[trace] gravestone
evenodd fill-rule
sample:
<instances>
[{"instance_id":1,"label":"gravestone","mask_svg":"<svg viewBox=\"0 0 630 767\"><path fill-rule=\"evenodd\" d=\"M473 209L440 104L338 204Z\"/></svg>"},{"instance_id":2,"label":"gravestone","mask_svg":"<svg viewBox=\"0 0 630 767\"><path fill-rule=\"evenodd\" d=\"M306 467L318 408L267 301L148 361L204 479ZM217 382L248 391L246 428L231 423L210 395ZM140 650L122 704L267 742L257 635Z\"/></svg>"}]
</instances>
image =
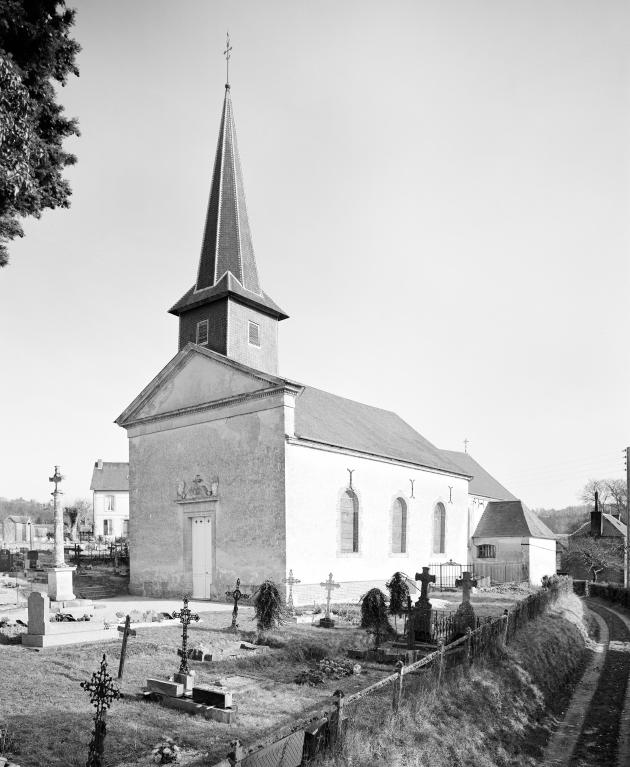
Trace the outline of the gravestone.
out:
<instances>
[{"instance_id":1,"label":"gravestone","mask_svg":"<svg viewBox=\"0 0 630 767\"><path fill-rule=\"evenodd\" d=\"M432 612L432 607L428 597L428 587L430 583L435 583L435 575L429 575L429 567L422 567L422 574L416 573L415 580L421 582L421 594L416 604L413 617L413 629L416 642L430 643L433 641L431 620Z\"/></svg>"},{"instance_id":2,"label":"gravestone","mask_svg":"<svg viewBox=\"0 0 630 767\"><path fill-rule=\"evenodd\" d=\"M10 550L6 549L0 549L0 571L10 572L13 567L13 556Z\"/></svg>"},{"instance_id":3,"label":"gravestone","mask_svg":"<svg viewBox=\"0 0 630 767\"><path fill-rule=\"evenodd\" d=\"M39 592L33 592L29 595L28 602L28 633L33 634L42 635L46 633L46 629L49 623L50 615L50 604L48 598Z\"/></svg>"},{"instance_id":4,"label":"gravestone","mask_svg":"<svg viewBox=\"0 0 630 767\"><path fill-rule=\"evenodd\" d=\"M471 577L470 571L464 571L463 577L455 582L457 587L462 586L462 601L457 610L454 617L456 632L456 637L463 636L466 632L467 627L474 631L476 620L475 613L470 601L470 590L477 585L477 581Z\"/></svg>"},{"instance_id":5,"label":"gravestone","mask_svg":"<svg viewBox=\"0 0 630 767\"><path fill-rule=\"evenodd\" d=\"M340 584L334 582L332 572L330 572L327 582L321 582L320 586L326 589L327 593L326 613L324 618L320 619L319 624L320 627L329 628L334 628L335 624L331 617L330 608L332 590L336 588L340 588Z\"/></svg>"}]
</instances>

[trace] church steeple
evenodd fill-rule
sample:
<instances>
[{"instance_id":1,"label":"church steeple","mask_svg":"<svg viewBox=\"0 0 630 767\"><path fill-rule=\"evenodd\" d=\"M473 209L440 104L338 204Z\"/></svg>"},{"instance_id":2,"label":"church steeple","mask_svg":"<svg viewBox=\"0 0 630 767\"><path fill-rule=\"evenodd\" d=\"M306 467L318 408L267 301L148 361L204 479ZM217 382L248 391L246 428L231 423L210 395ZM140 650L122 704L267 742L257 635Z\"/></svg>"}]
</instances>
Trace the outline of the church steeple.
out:
<instances>
[{"instance_id":1,"label":"church steeple","mask_svg":"<svg viewBox=\"0 0 630 767\"><path fill-rule=\"evenodd\" d=\"M230 85L226 83L216 154L196 283L168 312L180 317L179 349L191 341L266 372L277 373L277 322L288 317L261 289L247 212L241 167L237 144Z\"/></svg>"},{"instance_id":2,"label":"church steeple","mask_svg":"<svg viewBox=\"0 0 630 767\"><path fill-rule=\"evenodd\" d=\"M247 212L240 161L238 152L230 90L230 86L226 85L217 149L196 286L198 290L214 285L226 272L230 272L245 288L260 295L260 288Z\"/></svg>"}]
</instances>

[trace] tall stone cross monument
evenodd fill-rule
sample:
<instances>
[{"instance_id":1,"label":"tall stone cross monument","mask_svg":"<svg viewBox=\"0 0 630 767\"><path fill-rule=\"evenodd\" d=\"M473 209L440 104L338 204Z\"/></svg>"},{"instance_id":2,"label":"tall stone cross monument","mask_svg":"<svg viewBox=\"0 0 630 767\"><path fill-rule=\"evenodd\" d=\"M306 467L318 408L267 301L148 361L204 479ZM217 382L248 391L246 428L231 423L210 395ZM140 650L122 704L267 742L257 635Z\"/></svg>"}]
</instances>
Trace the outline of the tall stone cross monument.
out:
<instances>
[{"instance_id":1,"label":"tall stone cross monument","mask_svg":"<svg viewBox=\"0 0 630 767\"><path fill-rule=\"evenodd\" d=\"M475 629L476 620L474 610L470 602L470 593L472 588L477 586L477 580L472 578L470 571L464 571L461 579L457 579L455 583L457 587L462 586L462 602L459 606L455 614L455 620L458 634L463 634L467 628Z\"/></svg>"},{"instance_id":2,"label":"tall stone cross monument","mask_svg":"<svg viewBox=\"0 0 630 767\"><path fill-rule=\"evenodd\" d=\"M432 609L431 604L428 598L428 587L430 583L435 583L435 575L429 574L429 567L422 567L422 573L416 573L415 580L421 582L421 594L416 604L415 613L413 617L413 627L415 634L415 640L421 642L432 642L432 634L431 617Z\"/></svg>"},{"instance_id":3,"label":"tall stone cross monument","mask_svg":"<svg viewBox=\"0 0 630 767\"><path fill-rule=\"evenodd\" d=\"M72 574L76 568L65 563L63 523L63 511L60 496L64 494L58 487L64 478L61 474L59 466L55 466L54 475L48 479L56 487L51 494L53 498L54 518L54 565L48 572L48 596L53 601L68 601L76 599L73 591Z\"/></svg>"}]
</instances>

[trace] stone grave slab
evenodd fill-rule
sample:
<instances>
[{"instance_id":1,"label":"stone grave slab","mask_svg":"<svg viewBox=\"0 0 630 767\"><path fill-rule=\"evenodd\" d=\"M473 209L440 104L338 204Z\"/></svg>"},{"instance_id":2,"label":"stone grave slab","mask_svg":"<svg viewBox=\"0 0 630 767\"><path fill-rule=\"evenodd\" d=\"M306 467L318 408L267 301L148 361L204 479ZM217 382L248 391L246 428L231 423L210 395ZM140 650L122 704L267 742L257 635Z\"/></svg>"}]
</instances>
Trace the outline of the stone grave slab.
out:
<instances>
[{"instance_id":1,"label":"stone grave slab","mask_svg":"<svg viewBox=\"0 0 630 767\"><path fill-rule=\"evenodd\" d=\"M164 695L160 701L161 705L191 714L202 715L207 719L209 719L229 724L235 721L237 709L234 707L227 709L223 709L198 703L186 697L175 697Z\"/></svg>"},{"instance_id":2,"label":"stone grave slab","mask_svg":"<svg viewBox=\"0 0 630 767\"><path fill-rule=\"evenodd\" d=\"M182 697L184 694L184 684L173 681L149 678L147 681L147 685L150 690L154 692L173 697Z\"/></svg>"},{"instance_id":3,"label":"stone grave slab","mask_svg":"<svg viewBox=\"0 0 630 767\"><path fill-rule=\"evenodd\" d=\"M224 709L232 707L232 692L220 687L208 685L196 685L192 691L192 698L195 702Z\"/></svg>"}]
</instances>

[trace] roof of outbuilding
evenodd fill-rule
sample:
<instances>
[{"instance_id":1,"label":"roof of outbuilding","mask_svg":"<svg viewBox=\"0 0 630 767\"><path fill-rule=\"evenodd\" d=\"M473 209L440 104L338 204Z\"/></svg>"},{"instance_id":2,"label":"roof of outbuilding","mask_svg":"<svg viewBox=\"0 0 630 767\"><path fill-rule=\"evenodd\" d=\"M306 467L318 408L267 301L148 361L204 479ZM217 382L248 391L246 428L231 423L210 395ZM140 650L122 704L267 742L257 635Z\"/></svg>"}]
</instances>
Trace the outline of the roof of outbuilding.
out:
<instances>
[{"instance_id":1,"label":"roof of outbuilding","mask_svg":"<svg viewBox=\"0 0 630 767\"><path fill-rule=\"evenodd\" d=\"M94 491L129 491L129 464L125 462L102 462L102 469L98 469L98 462L95 461L90 489Z\"/></svg>"},{"instance_id":2,"label":"roof of outbuilding","mask_svg":"<svg viewBox=\"0 0 630 767\"><path fill-rule=\"evenodd\" d=\"M617 518L610 514L606 513L602 513L603 527L602 537L621 537L626 535L626 525ZM571 536L576 535L590 535L591 521L589 520L580 526L570 534ZM608 531L604 528L607 523L612 527L612 530Z\"/></svg>"},{"instance_id":3,"label":"roof of outbuilding","mask_svg":"<svg viewBox=\"0 0 630 767\"><path fill-rule=\"evenodd\" d=\"M15 523L27 524L30 520L30 517L21 515L10 515L5 519L13 521Z\"/></svg>"},{"instance_id":4,"label":"roof of outbuilding","mask_svg":"<svg viewBox=\"0 0 630 767\"><path fill-rule=\"evenodd\" d=\"M448 458L444 453L418 433L394 412L370 406L311 387L305 386L296 399L295 418L295 433L298 438L389 458L443 471L456 475L468 476L467 472Z\"/></svg>"},{"instance_id":5,"label":"roof of outbuilding","mask_svg":"<svg viewBox=\"0 0 630 767\"><path fill-rule=\"evenodd\" d=\"M456 451L442 450L441 452L451 461L462 468L465 472L473 477L469 484L469 494L500 500L517 500L515 496L486 471L478 462L474 460L470 454L464 452Z\"/></svg>"},{"instance_id":6,"label":"roof of outbuilding","mask_svg":"<svg viewBox=\"0 0 630 767\"><path fill-rule=\"evenodd\" d=\"M472 538L507 537L528 537L552 539L556 538L555 534L530 510L520 500L492 501L488 502Z\"/></svg>"}]
</instances>

